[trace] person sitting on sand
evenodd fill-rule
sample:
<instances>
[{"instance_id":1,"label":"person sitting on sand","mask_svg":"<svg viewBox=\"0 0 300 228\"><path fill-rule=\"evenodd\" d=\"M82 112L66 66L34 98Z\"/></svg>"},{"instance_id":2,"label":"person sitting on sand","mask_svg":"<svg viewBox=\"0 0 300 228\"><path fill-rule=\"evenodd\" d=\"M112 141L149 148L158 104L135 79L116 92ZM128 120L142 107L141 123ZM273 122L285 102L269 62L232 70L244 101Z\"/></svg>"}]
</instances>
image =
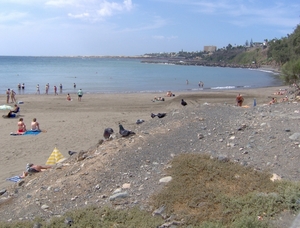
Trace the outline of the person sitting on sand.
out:
<instances>
[{"instance_id":1,"label":"person sitting on sand","mask_svg":"<svg viewBox=\"0 0 300 228\"><path fill-rule=\"evenodd\" d=\"M19 133L23 133L26 132L26 126L24 122L23 123L23 118L20 118L18 124L18 131Z\"/></svg>"},{"instance_id":2,"label":"person sitting on sand","mask_svg":"<svg viewBox=\"0 0 300 228\"><path fill-rule=\"evenodd\" d=\"M165 99L161 97L156 97L151 101L155 102L153 101L165 101Z\"/></svg>"},{"instance_id":3,"label":"person sitting on sand","mask_svg":"<svg viewBox=\"0 0 300 228\"><path fill-rule=\"evenodd\" d=\"M67 100L70 101L71 101L71 97L69 93L67 95Z\"/></svg>"},{"instance_id":4,"label":"person sitting on sand","mask_svg":"<svg viewBox=\"0 0 300 228\"><path fill-rule=\"evenodd\" d=\"M22 175L21 174L20 178L25 178L29 173L33 173L40 172L44 169L48 169L52 167L51 166L47 166L35 165L31 163L28 163L26 166L26 171L24 171Z\"/></svg>"},{"instance_id":5,"label":"person sitting on sand","mask_svg":"<svg viewBox=\"0 0 300 228\"><path fill-rule=\"evenodd\" d=\"M273 97L271 101L270 100L269 105L277 103L277 99Z\"/></svg>"},{"instance_id":6,"label":"person sitting on sand","mask_svg":"<svg viewBox=\"0 0 300 228\"><path fill-rule=\"evenodd\" d=\"M171 97L176 95L174 94L170 91L168 91L166 95L166 96Z\"/></svg>"},{"instance_id":7,"label":"person sitting on sand","mask_svg":"<svg viewBox=\"0 0 300 228\"><path fill-rule=\"evenodd\" d=\"M280 100L280 102L284 102L289 100L287 96L286 96Z\"/></svg>"},{"instance_id":8,"label":"person sitting on sand","mask_svg":"<svg viewBox=\"0 0 300 228\"><path fill-rule=\"evenodd\" d=\"M15 114L19 112L20 109L18 105L17 104L13 105L16 107L12 110L11 109L7 115L8 118L13 117L15 117Z\"/></svg>"},{"instance_id":9,"label":"person sitting on sand","mask_svg":"<svg viewBox=\"0 0 300 228\"><path fill-rule=\"evenodd\" d=\"M243 103L244 99L239 93L238 96L236 98L237 106L240 106L241 107Z\"/></svg>"},{"instance_id":10,"label":"person sitting on sand","mask_svg":"<svg viewBox=\"0 0 300 228\"><path fill-rule=\"evenodd\" d=\"M40 131L39 124L40 123L38 123L36 118L33 118L33 121L31 123L31 130L34 131Z\"/></svg>"}]
</instances>

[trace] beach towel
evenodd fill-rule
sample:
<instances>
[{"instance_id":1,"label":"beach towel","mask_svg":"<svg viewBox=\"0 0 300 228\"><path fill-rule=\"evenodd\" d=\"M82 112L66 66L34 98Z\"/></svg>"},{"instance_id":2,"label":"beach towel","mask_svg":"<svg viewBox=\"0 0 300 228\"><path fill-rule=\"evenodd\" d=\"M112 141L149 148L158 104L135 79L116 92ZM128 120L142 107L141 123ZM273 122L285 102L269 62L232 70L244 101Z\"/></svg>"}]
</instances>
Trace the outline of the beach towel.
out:
<instances>
[{"instance_id":1,"label":"beach towel","mask_svg":"<svg viewBox=\"0 0 300 228\"><path fill-rule=\"evenodd\" d=\"M23 135L39 135L37 134L41 133L41 131L37 131L30 130L26 131Z\"/></svg>"},{"instance_id":2,"label":"beach towel","mask_svg":"<svg viewBox=\"0 0 300 228\"><path fill-rule=\"evenodd\" d=\"M40 131L35 131L29 130L25 132L11 132L10 135L14 136L29 135L38 135L38 134L42 132Z\"/></svg>"},{"instance_id":3,"label":"beach towel","mask_svg":"<svg viewBox=\"0 0 300 228\"><path fill-rule=\"evenodd\" d=\"M64 157L56 147L55 147L53 151L48 159L46 163L46 165L54 165L62 159L64 159Z\"/></svg>"},{"instance_id":4,"label":"beach towel","mask_svg":"<svg viewBox=\"0 0 300 228\"><path fill-rule=\"evenodd\" d=\"M7 181L18 182L23 179L19 176L14 176L6 179Z\"/></svg>"}]
</instances>

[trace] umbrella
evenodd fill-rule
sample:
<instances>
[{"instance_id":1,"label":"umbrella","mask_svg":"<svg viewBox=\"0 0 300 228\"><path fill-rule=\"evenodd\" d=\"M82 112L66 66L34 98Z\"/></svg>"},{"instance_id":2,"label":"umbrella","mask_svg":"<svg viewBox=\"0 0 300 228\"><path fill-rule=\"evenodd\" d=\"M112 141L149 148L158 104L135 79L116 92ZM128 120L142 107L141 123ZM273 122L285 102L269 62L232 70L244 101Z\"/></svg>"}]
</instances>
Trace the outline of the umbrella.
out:
<instances>
[{"instance_id":1,"label":"umbrella","mask_svg":"<svg viewBox=\"0 0 300 228\"><path fill-rule=\"evenodd\" d=\"M0 108L0 110L10 110L13 108L11 106L7 105L1 105Z\"/></svg>"}]
</instances>

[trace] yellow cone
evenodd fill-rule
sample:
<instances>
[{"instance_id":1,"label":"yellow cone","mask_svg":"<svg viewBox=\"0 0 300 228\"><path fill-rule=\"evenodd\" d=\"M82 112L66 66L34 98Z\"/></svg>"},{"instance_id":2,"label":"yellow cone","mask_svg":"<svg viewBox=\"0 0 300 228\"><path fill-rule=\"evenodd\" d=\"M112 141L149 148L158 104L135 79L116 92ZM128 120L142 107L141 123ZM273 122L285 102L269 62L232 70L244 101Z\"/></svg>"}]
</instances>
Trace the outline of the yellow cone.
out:
<instances>
[{"instance_id":1,"label":"yellow cone","mask_svg":"<svg viewBox=\"0 0 300 228\"><path fill-rule=\"evenodd\" d=\"M55 147L53 151L48 159L46 163L46 165L52 165L56 164L59 160L63 159L64 157L56 147Z\"/></svg>"}]
</instances>

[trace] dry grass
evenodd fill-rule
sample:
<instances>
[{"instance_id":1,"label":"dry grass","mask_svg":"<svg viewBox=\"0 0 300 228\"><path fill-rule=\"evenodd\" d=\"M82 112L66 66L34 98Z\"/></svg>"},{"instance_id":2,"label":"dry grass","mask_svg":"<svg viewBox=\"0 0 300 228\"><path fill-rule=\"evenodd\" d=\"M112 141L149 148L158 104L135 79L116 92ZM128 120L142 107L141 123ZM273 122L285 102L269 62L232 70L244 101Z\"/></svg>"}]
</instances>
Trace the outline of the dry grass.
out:
<instances>
[{"instance_id":1,"label":"dry grass","mask_svg":"<svg viewBox=\"0 0 300 228\"><path fill-rule=\"evenodd\" d=\"M234 227L235 222L240 225L240 221L247 223L251 222L257 226L257 222L261 225L258 227L265 227L268 220L273 219L276 214L286 209L299 211L300 205L294 202L300 199L300 185L286 182L271 182L269 173L256 171L249 167L248 168L229 162L223 162L216 159L212 159L208 156L196 154L184 154L173 159L171 168L167 171L174 179L159 193L153 197L153 203L156 208L164 204L168 215L174 214L179 219L185 220L185 223L192 225L209 223L220 224L225 227ZM263 218L263 220L258 220L258 218Z\"/></svg>"}]
</instances>

